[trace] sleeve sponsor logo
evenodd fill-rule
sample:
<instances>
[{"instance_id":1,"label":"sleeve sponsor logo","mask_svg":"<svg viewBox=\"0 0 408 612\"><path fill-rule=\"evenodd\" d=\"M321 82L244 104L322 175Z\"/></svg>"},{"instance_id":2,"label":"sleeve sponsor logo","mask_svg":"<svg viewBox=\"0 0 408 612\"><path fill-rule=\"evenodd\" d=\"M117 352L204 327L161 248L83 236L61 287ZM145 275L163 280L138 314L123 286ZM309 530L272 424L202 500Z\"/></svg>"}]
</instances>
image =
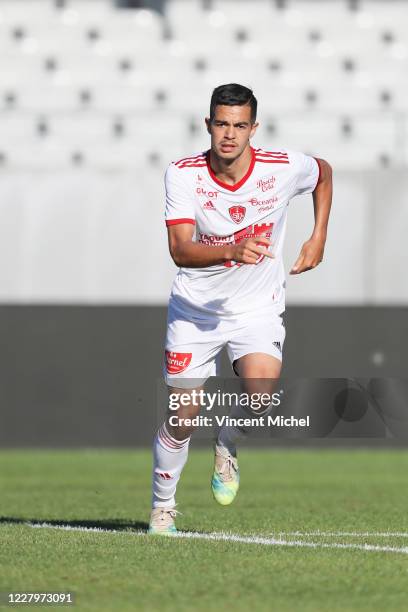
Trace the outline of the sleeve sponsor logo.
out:
<instances>
[{"instance_id":1,"label":"sleeve sponsor logo","mask_svg":"<svg viewBox=\"0 0 408 612\"><path fill-rule=\"evenodd\" d=\"M182 372L187 369L190 364L192 357L192 353L186 353L176 352L165 350L166 367L168 374L177 374Z\"/></svg>"}]
</instances>

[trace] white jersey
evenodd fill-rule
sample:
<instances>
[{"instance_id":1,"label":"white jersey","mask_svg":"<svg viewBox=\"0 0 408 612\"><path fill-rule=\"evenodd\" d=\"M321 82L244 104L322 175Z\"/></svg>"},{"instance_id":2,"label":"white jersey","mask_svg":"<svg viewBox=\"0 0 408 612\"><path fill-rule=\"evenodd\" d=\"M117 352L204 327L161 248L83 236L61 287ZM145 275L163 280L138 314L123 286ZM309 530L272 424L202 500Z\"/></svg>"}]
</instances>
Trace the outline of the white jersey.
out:
<instances>
[{"instance_id":1,"label":"white jersey","mask_svg":"<svg viewBox=\"0 0 408 612\"><path fill-rule=\"evenodd\" d=\"M200 268L180 268L172 287L171 298L178 307L199 319L214 315L225 317L252 312L272 305L278 314L285 310L285 277L282 256L289 200L296 195L310 193L315 189L319 176L319 166L315 159L300 152L284 151L272 152L251 148L252 159L248 171L237 184L231 186L217 179L210 165L208 151L170 164L165 175L166 197L165 217L167 226L182 223L195 224L195 242L206 245L236 244L245 239L261 235L273 242L269 249L274 255L273 259L261 255L255 264L245 264L234 262Z\"/></svg>"}]
</instances>

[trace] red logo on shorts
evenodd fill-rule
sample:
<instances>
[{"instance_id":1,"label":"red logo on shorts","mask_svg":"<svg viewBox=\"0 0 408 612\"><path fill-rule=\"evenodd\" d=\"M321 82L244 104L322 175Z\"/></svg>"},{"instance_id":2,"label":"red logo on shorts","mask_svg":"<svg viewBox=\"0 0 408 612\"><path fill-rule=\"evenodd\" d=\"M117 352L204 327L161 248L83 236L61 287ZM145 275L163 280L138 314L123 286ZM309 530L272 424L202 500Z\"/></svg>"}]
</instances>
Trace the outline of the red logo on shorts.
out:
<instances>
[{"instance_id":1,"label":"red logo on shorts","mask_svg":"<svg viewBox=\"0 0 408 612\"><path fill-rule=\"evenodd\" d=\"M238 224L241 223L245 216L246 210L247 209L243 206L237 205L239 206L233 206L229 208L229 213L231 218L234 222Z\"/></svg>"},{"instance_id":2,"label":"red logo on shorts","mask_svg":"<svg viewBox=\"0 0 408 612\"><path fill-rule=\"evenodd\" d=\"M192 353L181 353L169 351L166 350L165 352L167 373L171 374L175 374L183 372L189 365L191 361L192 357Z\"/></svg>"}]
</instances>

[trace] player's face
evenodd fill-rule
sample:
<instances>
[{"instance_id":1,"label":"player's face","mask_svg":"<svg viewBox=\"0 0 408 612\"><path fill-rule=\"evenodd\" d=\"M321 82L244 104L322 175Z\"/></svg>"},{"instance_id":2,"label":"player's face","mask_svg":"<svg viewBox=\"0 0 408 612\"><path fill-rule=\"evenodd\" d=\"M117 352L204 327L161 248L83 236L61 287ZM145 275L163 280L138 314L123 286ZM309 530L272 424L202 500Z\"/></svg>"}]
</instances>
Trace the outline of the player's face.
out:
<instances>
[{"instance_id":1,"label":"player's face","mask_svg":"<svg viewBox=\"0 0 408 612\"><path fill-rule=\"evenodd\" d=\"M249 140L255 132L258 124L251 121L251 110L249 105L237 106L217 105L215 111L215 115L211 122L209 118L206 119L207 129L211 136L211 148L221 159L232 161L240 156L245 149L249 146Z\"/></svg>"}]
</instances>

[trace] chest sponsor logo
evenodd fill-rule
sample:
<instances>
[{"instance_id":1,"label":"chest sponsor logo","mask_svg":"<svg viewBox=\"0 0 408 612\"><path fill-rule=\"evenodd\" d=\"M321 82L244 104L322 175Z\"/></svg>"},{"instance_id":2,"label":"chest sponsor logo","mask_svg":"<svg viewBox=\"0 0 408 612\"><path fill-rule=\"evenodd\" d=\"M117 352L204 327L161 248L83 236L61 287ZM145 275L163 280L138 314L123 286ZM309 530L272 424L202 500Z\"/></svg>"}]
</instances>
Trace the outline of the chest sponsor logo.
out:
<instances>
[{"instance_id":1,"label":"chest sponsor logo","mask_svg":"<svg viewBox=\"0 0 408 612\"><path fill-rule=\"evenodd\" d=\"M259 179L257 182L257 188L264 192L268 191L274 188L276 180L277 179L273 176L270 177L266 179Z\"/></svg>"},{"instance_id":2,"label":"chest sponsor logo","mask_svg":"<svg viewBox=\"0 0 408 612\"><path fill-rule=\"evenodd\" d=\"M231 219L237 224L241 223L244 218L246 213L246 209L244 206L238 205L237 206L233 206L228 209Z\"/></svg>"},{"instance_id":3,"label":"chest sponsor logo","mask_svg":"<svg viewBox=\"0 0 408 612\"><path fill-rule=\"evenodd\" d=\"M259 207L257 212L264 212L268 210L273 209L275 205L278 200L278 196L274 196L268 199L259 200L258 198L254 197L249 200L249 203L253 206Z\"/></svg>"},{"instance_id":4,"label":"chest sponsor logo","mask_svg":"<svg viewBox=\"0 0 408 612\"><path fill-rule=\"evenodd\" d=\"M217 246L228 244L238 244L243 240L251 238L255 238L262 235L269 239L271 238L274 224L272 223L264 223L251 225L228 236L217 236L201 233L199 235L198 241L202 244ZM230 261L224 264L225 267L240 266L245 264L243 264ZM257 263L261 262L265 257L265 255L260 255L256 262Z\"/></svg>"},{"instance_id":5,"label":"chest sponsor logo","mask_svg":"<svg viewBox=\"0 0 408 612\"><path fill-rule=\"evenodd\" d=\"M205 202L203 206L203 209L208 210L216 210L216 208L212 201L210 200L209 200Z\"/></svg>"},{"instance_id":6,"label":"chest sponsor logo","mask_svg":"<svg viewBox=\"0 0 408 612\"><path fill-rule=\"evenodd\" d=\"M165 350L166 367L168 374L177 374L183 372L189 365L191 361L192 357L192 353L185 353L169 351Z\"/></svg>"},{"instance_id":7,"label":"chest sponsor logo","mask_svg":"<svg viewBox=\"0 0 408 612\"><path fill-rule=\"evenodd\" d=\"M214 190L215 191L207 191L204 187L200 186L196 187L196 192L199 196L200 195L210 198L217 198L218 196L218 191Z\"/></svg>"}]
</instances>

